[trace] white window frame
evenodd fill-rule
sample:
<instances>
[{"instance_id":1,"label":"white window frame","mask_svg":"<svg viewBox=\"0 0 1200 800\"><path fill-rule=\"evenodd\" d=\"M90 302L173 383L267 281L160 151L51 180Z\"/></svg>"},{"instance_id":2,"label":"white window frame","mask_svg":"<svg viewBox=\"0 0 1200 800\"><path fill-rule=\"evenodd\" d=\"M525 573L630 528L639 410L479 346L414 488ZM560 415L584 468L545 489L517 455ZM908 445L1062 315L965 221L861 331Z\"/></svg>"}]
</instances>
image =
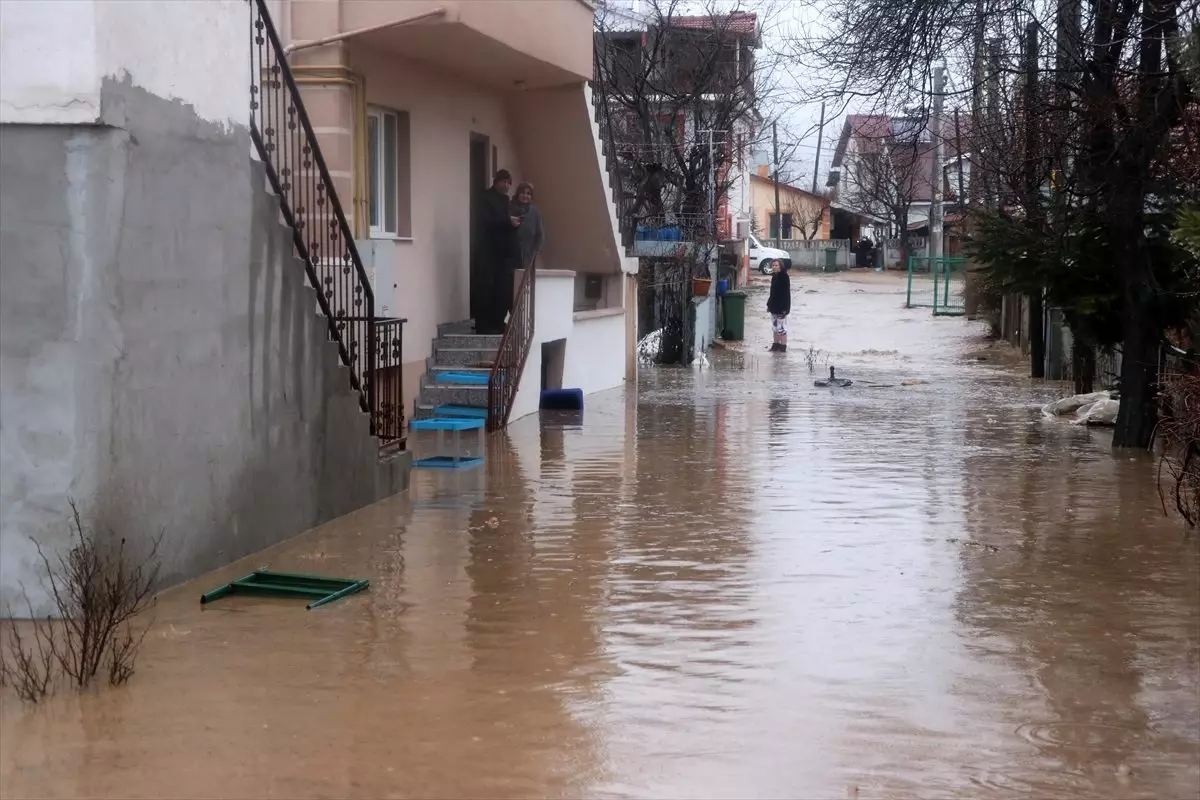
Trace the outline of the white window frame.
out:
<instances>
[{"instance_id":1,"label":"white window frame","mask_svg":"<svg viewBox=\"0 0 1200 800\"><path fill-rule=\"evenodd\" d=\"M399 233L400 201L399 193L400 127L400 115L395 111L378 107L368 107L368 126L374 123L376 132L375 140L372 145L369 127L367 136L369 152L367 161L368 171L368 198L367 209L370 237L375 238L401 238ZM392 145L393 151L392 165L396 172L391 183L391 218L386 220L388 207L387 162L386 124L389 117L392 122L392 129L395 135Z\"/></svg>"}]
</instances>

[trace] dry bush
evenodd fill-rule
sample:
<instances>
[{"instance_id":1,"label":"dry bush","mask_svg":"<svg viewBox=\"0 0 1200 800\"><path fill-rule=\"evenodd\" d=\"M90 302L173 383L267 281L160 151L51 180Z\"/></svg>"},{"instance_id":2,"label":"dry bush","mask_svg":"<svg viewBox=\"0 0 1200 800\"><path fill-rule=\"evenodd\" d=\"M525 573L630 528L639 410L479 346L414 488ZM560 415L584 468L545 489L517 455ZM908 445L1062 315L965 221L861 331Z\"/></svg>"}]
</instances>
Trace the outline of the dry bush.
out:
<instances>
[{"instance_id":1,"label":"dry bush","mask_svg":"<svg viewBox=\"0 0 1200 800\"><path fill-rule=\"evenodd\" d=\"M31 639L22 633L20 622L10 619L7 634L0 650L0 685L11 685L21 700L30 703L37 703L49 694L55 674L56 660L52 624L48 619L43 623L33 619L32 607L26 598L27 607L31 621L32 635Z\"/></svg>"},{"instance_id":2,"label":"dry bush","mask_svg":"<svg viewBox=\"0 0 1200 800\"><path fill-rule=\"evenodd\" d=\"M78 689L88 688L103 668L111 686L125 684L134 672L137 653L149 627L136 619L152 606L159 571L158 552L162 537L158 535L146 557L137 560L126 547L126 540L107 528L105 537L98 537L94 530L85 530L77 506L71 502L73 546L53 562L38 542L34 542L48 575L48 589L58 619L33 620L33 641L21 634L19 624L12 625L3 649L1 673L23 700L35 703L47 695L61 677ZM26 594L26 604L32 620L32 606Z\"/></svg>"},{"instance_id":3,"label":"dry bush","mask_svg":"<svg viewBox=\"0 0 1200 800\"><path fill-rule=\"evenodd\" d=\"M1191 529L1200 526L1200 374L1174 374L1164 378L1163 393L1170 405L1170 414L1160 421L1158 432L1163 442L1163 452L1159 462L1160 478L1165 474L1168 480L1159 482L1160 497L1166 510L1168 498Z\"/></svg>"}]
</instances>

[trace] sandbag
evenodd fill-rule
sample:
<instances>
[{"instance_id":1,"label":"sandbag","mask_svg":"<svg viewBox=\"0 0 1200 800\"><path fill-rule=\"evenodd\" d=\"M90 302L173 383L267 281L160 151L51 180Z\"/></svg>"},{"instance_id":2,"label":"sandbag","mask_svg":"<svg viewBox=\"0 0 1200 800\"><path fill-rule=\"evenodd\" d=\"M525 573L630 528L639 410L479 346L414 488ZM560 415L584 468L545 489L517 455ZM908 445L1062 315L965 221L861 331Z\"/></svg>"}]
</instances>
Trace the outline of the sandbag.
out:
<instances>
[{"instance_id":1,"label":"sandbag","mask_svg":"<svg viewBox=\"0 0 1200 800\"><path fill-rule=\"evenodd\" d=\"M1090 405L1079 408L1070 424L1080 425L1113 426L1116 421L1120 405L1120 401L1105 397Z\"/></svg>"},{"instance_id":2,"label":"sandbag","mask_svg":"<svg viewBox=\"0 0 1200 800\"><path fill-rule=\"evenodd\" d=\"M1042 413L1050 417L1064 416L1074 414L1084 407L1090 407L1101 400L1110 399L1110 393L1105 391L1076 395L1058 400L1043 406Z\"/></svg>"}]
</instances>

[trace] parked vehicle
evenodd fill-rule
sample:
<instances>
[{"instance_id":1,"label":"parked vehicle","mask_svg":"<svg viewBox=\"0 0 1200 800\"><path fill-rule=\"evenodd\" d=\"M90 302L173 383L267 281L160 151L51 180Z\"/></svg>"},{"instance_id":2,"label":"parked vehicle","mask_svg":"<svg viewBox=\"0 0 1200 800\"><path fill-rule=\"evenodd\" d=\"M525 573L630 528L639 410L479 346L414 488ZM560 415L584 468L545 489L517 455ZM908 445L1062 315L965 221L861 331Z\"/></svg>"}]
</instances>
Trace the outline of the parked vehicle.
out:
<instances>
[{"instance_id":1,"label":"parked vehicle","mask_svg":"<svg viewBox=\"0 0 1200 800\"><path fill-rule=\"evenodd\" d=\"M778 260L784 263L790 270L791 260L787 252L774 248L766 247L751 233L748 237L749 245L749 262L763 274L771 274L771 262Z\"/></svg>"}]
</instances>

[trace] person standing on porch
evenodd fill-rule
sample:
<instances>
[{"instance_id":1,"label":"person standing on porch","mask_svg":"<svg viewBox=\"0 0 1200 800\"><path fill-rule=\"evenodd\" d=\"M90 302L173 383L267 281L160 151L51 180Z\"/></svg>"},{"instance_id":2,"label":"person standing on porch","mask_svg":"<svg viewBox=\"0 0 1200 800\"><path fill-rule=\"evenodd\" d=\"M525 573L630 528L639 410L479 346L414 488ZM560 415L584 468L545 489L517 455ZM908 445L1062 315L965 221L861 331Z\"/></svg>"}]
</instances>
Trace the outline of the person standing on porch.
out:
<instances>
[{"instance_id":1,"label":"person standing on porch","mask_svg":"<svg viewBox=\"0 0 1200 800\"><path fill-rule=\"evenodd\" d=\"M543 225L539 210L534 203L534 195L532 183L523 180L517 187L510 212L511 216L522 220L517 232L520 260L520 268L525 270L533 268L534 262L544 243L545 238Z\"/></svg>"},{"instance_id":2,"label":"person standing on porch","mask_svg":"<svg viewBox=\"0 0 1200 800\"><path fill-rule=\"evenodd\" d=\"M485 191L481 204L480 224L481 244L480 256L484 261L482 272L490 282L486 292L487 301L482 319L476 321L476 332L491 335L503 334L505 321L513 301L513 276L519 256L518 233L522 220L511 213L509 194L512 183L511 173L501 168L496 173L491 187Z\"/></svg>"}]
</instances>

